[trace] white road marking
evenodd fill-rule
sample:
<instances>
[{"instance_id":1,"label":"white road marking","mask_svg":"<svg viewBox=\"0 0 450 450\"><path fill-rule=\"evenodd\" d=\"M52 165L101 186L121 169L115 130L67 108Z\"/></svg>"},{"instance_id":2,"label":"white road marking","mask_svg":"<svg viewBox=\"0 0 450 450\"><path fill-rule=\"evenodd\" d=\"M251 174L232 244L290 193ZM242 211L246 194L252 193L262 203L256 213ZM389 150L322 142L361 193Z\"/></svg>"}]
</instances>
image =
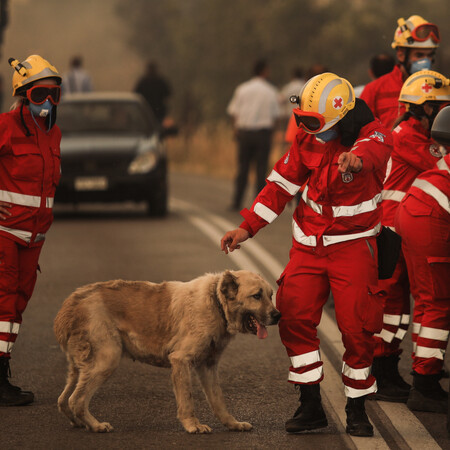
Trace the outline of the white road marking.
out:
<instances>
[{"instance_id":1,"label":"white road marking","mask_svg":"<svg viewBox=\"0 0 450 450\"><path fill-rule=\"evenodd\" d=\"M378 403L395 428L412 450L429 450L440 449L440 447L413 413L409 411L405 404L399 404L384 402ZM171 209L181 213L196 227L205 233L214 244L219 246L221 238L225 232L234 229L236 225L193 204L179 199L171 198ZM284 268L271 254L264 249L254 240L246 240L240 250L227 254L236 266L243 269L259 272L258 267L253 263L251 256L255 259L277 280ZM321 386L336 415L345 431L346 417L344 406L346 402L340 373L322 351L325 376ZM343 354L345 349L342 343L340 332L334 320L327 311L323 310L322 318L319 328L339 354ZM366 450L385 449L389 448L379 432L374 425L374 437L369 439L347 435L356 447Z\"/></svg>"}]
</instances>

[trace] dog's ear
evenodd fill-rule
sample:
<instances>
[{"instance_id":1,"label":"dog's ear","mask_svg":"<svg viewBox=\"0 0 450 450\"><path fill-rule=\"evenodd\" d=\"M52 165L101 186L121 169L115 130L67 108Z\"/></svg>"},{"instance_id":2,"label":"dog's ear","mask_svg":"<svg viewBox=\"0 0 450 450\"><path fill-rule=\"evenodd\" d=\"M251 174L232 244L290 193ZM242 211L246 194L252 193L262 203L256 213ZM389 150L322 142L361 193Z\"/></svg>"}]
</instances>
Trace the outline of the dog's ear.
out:
<instances>
[{"instance_id":1,"label":"dog's ear","mask_svg":"<svg viewBox=\"0 0 450 450\"><path fill-rule=\"evenodd\" d=\"M224 295L226 299L231 300L235 298L238 291L239 285L235 276L231 272L227 270L223 274L220 286L220 292Z\"/></svg>"}]
</instances>

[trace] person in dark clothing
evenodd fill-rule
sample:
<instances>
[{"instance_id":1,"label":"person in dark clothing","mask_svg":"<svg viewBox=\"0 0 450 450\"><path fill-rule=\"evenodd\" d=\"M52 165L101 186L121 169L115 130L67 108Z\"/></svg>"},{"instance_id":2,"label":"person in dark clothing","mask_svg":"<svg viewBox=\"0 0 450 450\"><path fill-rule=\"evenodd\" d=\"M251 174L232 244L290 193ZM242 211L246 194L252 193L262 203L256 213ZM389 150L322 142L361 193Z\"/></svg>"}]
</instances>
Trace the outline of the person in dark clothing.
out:
<instances>
[{"instance_id":1,"label":"person in dark clothing","mask_svg":"<svg viewBox=\"0 0 450 450\"><path fill-rule=\"evenodd\" d=\"M153 111L158 121L162 123L167 113L167 101L171 94L171 87L167 80L159 74L158 65L152 61L148 63L146 72L142 78L138 82L134 90L136 92L142 95L146 99Z\"/></svg>"}]
</instances>

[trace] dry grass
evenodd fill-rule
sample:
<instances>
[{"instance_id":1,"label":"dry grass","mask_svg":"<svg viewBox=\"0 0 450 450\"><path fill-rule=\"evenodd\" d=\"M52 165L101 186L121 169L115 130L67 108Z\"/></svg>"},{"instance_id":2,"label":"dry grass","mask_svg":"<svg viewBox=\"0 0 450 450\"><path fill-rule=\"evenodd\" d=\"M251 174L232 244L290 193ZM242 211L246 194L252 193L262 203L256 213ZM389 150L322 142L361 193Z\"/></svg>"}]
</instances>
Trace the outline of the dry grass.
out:
<instances>
[{"instance_id":1,"label":"dry grass","mask_svg":"<svg viewBox=\"0 0 450 450\"><path fill-rule=\"evenodd\" d=\"M166 143L170 164L170 169L175 171L192 173L197 174L206 174L216 177L226 179L234 179L237 168L236 144L231 126L225 122L205 125L201 126L191 133L187 133L183 131L175 138L167 139ZM275 133L269 165L269 170L287 149L282 141L282 131ZM253 178L252 172L249 178Z\"/></svg>"}]
</instances>

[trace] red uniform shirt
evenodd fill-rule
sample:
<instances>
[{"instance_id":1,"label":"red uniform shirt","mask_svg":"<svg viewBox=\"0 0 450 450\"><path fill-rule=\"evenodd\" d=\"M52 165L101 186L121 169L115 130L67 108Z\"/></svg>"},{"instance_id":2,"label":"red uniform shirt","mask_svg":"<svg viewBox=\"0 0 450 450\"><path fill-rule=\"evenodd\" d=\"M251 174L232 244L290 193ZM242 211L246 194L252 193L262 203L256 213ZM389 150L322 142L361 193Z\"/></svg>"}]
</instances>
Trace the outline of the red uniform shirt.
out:
<instances>
[{"instance_id":1,"label":"red uniform shirt","mask_svg":"<svg viewBox=\"0 0 450 450\"><path fill-rule=\"evenodd\" d=\"M22 108L23 119L31 135L27 136L21 116L20 107L12 111L0 115L0 200L11 203L10 216L0 222L0 234L21 243L31 244L44 239L44 235L51 225L53 218L52 210L55 190L60 178L60 147L61 133L59 128L55 125L48 133L40 129L34 121L27 107Z\"/></svg>"},{"instance_id":2,"label":"red uniform shirt","mask_svg":"<svg viewBox=\"0 0 450 450\"><path fill-rule=\"evenodd\" d=\"M439 213L448 218L448 214L450 214L450 154L439 160L433 169L427 171L420 174L409 189L407 194L413 196L421 201L422 207L416 205L417 212L426 215L430 214L431 209Z\"/></svg>"},{"instance_id":3,"label":"red uniform shirt","mask_svg":"<svg viewBox=\"0 0 450 450\"><path fill-rule=\"evenodd\" d=\"M375 116L380 119L383 125L389 129L391 129L397 117L405 112L405 108L403 104L398 102L399 95L404 82L404 75L397 64L392 71L374 80L366 85L360 96L367 104Z\"/></svg>"},{"instance_id":4,"label":"red uniform shirt","mask_svg":"<svg viewBox=\"0 0 450 450\"><path fill-rule=\"evenodd\" d=\"M363 160L363 169L358 173L341 174L338 170L338 159L341 153L348 152L351 148L341 145L338 138L324 144L317 141L314 135L309 134L300 129L288 153L280 159L267 179L267 184L257 197L250 210L244 209L241 213L245 220L240 226L248 230L252 236L261 228L274 220L283 210L287 202L293 198L303 184L309 179L298 206L294 213L293 231L295 241L301 245L314 246L321 237L325 246L361 237L376 235L380 229L381 211L380 207L382 183L385 177L386 166L392 149L392 137L390 132L376 120L363 127L351 151Z\"/></svg>"},{"instance_id":5,"label":"red uniform shirt","mask_svg":"<svg viewBox=\"0 0 450 450\"><path fill-rule=\"evenodd\" d=\"M407 121L401 122L392 132L394 144L393 153L392 151L390 172L384 184L382 195L383 200L382 204L383 212L383 225L393 227L395 214L399 204L406 192L418 175L427 170L432 169L438 160L443 156L440 150L440 146L433 142L428 131L424 129L419 120L411 116Z\"/></svg>"}]
</instances>

